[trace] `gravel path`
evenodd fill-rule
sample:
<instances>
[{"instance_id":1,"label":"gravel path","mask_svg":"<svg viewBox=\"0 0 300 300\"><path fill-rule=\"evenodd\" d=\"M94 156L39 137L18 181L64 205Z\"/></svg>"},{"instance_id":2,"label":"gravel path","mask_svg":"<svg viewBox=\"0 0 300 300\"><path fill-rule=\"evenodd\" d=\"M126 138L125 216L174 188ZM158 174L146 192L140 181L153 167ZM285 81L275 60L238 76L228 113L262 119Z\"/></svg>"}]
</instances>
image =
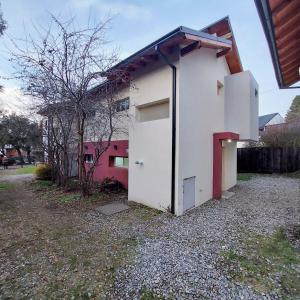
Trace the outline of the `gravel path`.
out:
<instances>
[{"instance_id":1,"label":"gravel path","mask_svg":"<svg viewBox=\"0 0 300 300\"><path fill-rule=\"evenodd\" d=\"M167 298L171 297L178 299L280 299L276 292L263 295L258 295L248 286L235 283L228 278L218 267L217 263L220 251L229 249L237 245L245 230L251 230L261 234L272 234L280 226L289 226L300 222L300 180L281 177L259 176L249 181L241 182L232 190L236 193L231 199L219 201L209 201L204 205L195 209L182 217L172 218L161 215L149 227L152 233L147 235L147 228L131 228L143 242L139 244L135 264L127 266L119 270L115 287L114 298L125 299L139 299L139 291L144 288Z\"/></svg>"},{"instance_id":2,"label":"gravel path","mask_svg":"<svg viewBox=\"0 0 300 300\"><path fill-rule=\"evenodd\" d=\"M14 182L17 183L28 181L32 181L30 180L34 179L34 175L32 174L15 174L11 175L8 175L0 176L0 181L4 181L14 183Z\"/></svg>"}]
</instances>

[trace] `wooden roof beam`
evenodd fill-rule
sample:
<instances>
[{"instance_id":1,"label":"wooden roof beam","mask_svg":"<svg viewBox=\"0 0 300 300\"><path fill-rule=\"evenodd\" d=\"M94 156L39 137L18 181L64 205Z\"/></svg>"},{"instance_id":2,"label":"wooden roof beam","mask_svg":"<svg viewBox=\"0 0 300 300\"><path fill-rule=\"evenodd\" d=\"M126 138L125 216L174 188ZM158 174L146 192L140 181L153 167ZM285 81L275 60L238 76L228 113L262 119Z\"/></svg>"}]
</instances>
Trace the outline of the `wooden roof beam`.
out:
<instances>
[{"instance_id":1,"label":"wooden roof beam","mask_svg":"<svg viewBox=\"0 0 300 300\"><path fill-rule=\"evenodd\" d=\"M293 70L298 70L299 67L296 65L292 65L288 67L283 69L282 72L283 76L284 75L290 71Z\"/></svg>"},{"instance_id":2,"label":"wooden roof beam","mask_svg":"<svg viewBox=\"0 0 300 300\"><path fill-rule=\"evenodd\" d=\"M299 59L300 55L300 48L296 48L295 50L290 52L289 54L284 56L285 55L281 55L279 59L281 64L283 65L287 63L292 60L293 60L298 57Z\"/></svg>"},{"instance_id":3,"label":"wooden roof beam","mask_svg":"<svg viewBox=\"0 0 300 300\"><path fill-rule=\"evenodd\" d=\"M290 24L294 24L298 20L300 13L300 12L299 12L295 14L293 10L289 12L289 13L284 16L280 18L276 18L273 23L275 29L279 29L283 27L284 26L289 26Z\"/></svg>"},{"instance_id":4,"label":"wooden roof beam","mask_svg":"<svg viewBox=\"0 0 300 300\"><path fill-rule=\"evenodd\" d=\"M185 56L186 55L192 51L193 51L200 48L201 47L201 43L196 41L181 49L180 52L181 56Z\"/></svg>"},{"instance_id":5,"label":"wooden roof beam","mask_svg":"<svg viewBox=\"0 0 300 300\"><path fill-rule=\"evenodd\" d=\"M286 0L288 1L283 1L276 6L272 8L271 9L272 15L276 15L278 14L285 8L289 5L290 5L292 1L290 0Z\"/></svg>"},{"instance_id":6,"label":"wooden roof beam","mask_svg":"<svg viewBox=\"0 0 300 300\"><path fill-rule=\"evenodd\" d=\"M300 77L298 76L294 76L296 77L292 77L286 80L285 78L284 81L289 85L291 85L299 81L300 79Z\"/></svg>"},{"instance_id":7,"label":"wooden roof beam","mask_svg":"<svg viewBox=\"0 0 300 300\"><path fill-rule=\"evenodd\" d=\"M297 40L300 39L300 33L299 31L295 33L294 36L292 36L290 35L277 40L276 43L278 48L282 47L283 45L288 44L297 39Z\"/></svg>"},{"instance_id":8,"label":"wooden roof beam","mask_svg":"<svg viewBox=\"0 0 300 300\"><path fill-rule=\"evenodd\" d=\"M222 56L226 55L232 50L230 49L225 49L223 50L222 50L216 53L216 57L218 58Z\"/></svg>"},{"instance_id":9,"label":"wooden roof beam","mask_svg":"<svg viewBox=\"0 0 300 300\"><path fill-rule=\"evenodd\" d=\"M280 47L278 47L278 54L281 55L285 55L287 53L291 53L289 52L295 50L293 49L298 49L300 44L300 39L296 39L292 40L289 44L285 44Z\"/></svg>"},{"instance_id":10,"label":"wooden roof beam","mask_svg":"<svg viewBox=\"0 0 300 300\"><path fill-rule=\"evenodd\" d=\"M287 70L284 74L283 73L284 77L288 77L292 75L296 75L300 76L298 72L298 68L294 68L290 69L288 72Z\"/></svg>"},{"instance_id":11,"label":"wooden roof beam","mask_svg":"<svg viewBox=\"0 0 300 300\"><path fill-rule=\"evenodd\" d=\"M275 33L276 39L288 38L288 37L292 35L299 30L299 27L300 15L300 13L298 17L295 21L295 23L291 23L288 25L284 25L279 28L275 28Z\"/></svg>"},{"instance_id":12,"label":"wooden roof beam","mask_svg":"<svg viewBox=\"0 0 300 300\"><path fill-rule=\"evenodd\" d=\"M283 64L281 64L281 68L283 69L289 66L296 65L299 67L300 63L300 57L298 57L300 56L296 57Z\"/></svg>"}]
</instances>

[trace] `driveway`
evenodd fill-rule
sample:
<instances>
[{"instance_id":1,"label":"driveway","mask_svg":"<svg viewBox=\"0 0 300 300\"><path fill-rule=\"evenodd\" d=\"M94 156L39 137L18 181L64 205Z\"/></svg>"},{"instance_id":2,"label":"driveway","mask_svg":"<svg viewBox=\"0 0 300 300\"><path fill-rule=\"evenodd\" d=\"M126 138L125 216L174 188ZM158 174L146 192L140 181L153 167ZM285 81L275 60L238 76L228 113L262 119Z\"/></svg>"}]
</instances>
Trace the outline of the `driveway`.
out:
<instances>
[{"instance_id":1,"label":"driveway","mask_svg":"<svg viewBox=\"0 0 300 300\"><path fill-rule=\"evenodd\" d=\"M300 183L298 179L272 176L257 176L248 181L240 182L233 190L234 196L227 200L210 201L181 217L175 217L137 205L131 204L130 210L108 217L82 203L78 206L61 206L51 202L51 198L48 190L33 190L31 186L22 182L14 182L14 186L7 190L0 191L0 299L14 298L65 299L243 299L280 299L286 296L282 276L290 271L296 287L288 285L292 292L292 299L298 299L300 295L296 289L299 282L299 265L294 253L287 241L283 241L283 250L289 250L289 261L294 262L280 267L279 271L271 268L261 269L256 266L254 277L244 276L249 270L249 261L243 259L236 269L228 263L228 257L233 260L240 257L236 253L247 253L247 245L260 245L253 249L253 253L273 241L270 237L276 233L279 227L287 230L300 223Z\"/></svg>"}]
</instances>

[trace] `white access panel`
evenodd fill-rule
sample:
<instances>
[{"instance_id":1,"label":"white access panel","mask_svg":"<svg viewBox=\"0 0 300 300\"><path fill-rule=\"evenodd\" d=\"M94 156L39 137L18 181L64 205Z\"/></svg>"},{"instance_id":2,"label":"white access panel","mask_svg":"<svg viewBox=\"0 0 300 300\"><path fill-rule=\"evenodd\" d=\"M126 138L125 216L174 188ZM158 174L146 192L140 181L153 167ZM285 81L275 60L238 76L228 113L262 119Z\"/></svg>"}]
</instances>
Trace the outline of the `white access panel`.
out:
<instances>
[{"instance_id":1,"label":"white access panel","mask_svg":"<svg viewBox=\"0 0 300 300\"><path fill-rule=\"evenodd\" d=\"M195 176L193 177L187 178L183 180L183 211L190 209L195 206Z\"/></svg>"}]
</instances>

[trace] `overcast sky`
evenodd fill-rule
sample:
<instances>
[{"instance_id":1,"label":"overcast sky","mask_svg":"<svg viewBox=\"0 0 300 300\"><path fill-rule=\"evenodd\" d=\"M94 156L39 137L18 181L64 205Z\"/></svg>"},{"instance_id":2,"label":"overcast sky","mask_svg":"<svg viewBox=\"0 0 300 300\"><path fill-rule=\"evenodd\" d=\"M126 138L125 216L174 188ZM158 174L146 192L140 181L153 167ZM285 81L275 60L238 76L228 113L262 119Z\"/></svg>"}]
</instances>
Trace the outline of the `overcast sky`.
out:
<instances>
[{"instance_id":1,"label":"overcast sky","mask_svg":"<svg viewBox=\"0 0 300 300\"><path fill-rule=\"evenodd\" d=\"M9 26L5 36L0 39L0 76L9 77L12 71L8 58L7 46L9 46L8 37L22 37L24 25L27 31L32 30L32 24L38 24L46 26L49 19L49 12L64 19L75 15L79 25L86 26L90 15L95 20L99 20L108 14L115 15L109 37L113 45L119 47L122 58L126 57L163 35L181 25L196 29L200 29L229 14L244 69L252 72L259 84L260 90L260 114L278 112L285 116L292 100L300 90L279 90L277 84L267 44L253 0L211 0L207 1L201 0L139 0L50 0L2 0L2 12ZM0 104L11 110L20 110L24 102L23 98L18 89L20 85L17 81L0 79L1 83L6 87L4 94L0 95Z\"/></svg>"}]
</instances>

